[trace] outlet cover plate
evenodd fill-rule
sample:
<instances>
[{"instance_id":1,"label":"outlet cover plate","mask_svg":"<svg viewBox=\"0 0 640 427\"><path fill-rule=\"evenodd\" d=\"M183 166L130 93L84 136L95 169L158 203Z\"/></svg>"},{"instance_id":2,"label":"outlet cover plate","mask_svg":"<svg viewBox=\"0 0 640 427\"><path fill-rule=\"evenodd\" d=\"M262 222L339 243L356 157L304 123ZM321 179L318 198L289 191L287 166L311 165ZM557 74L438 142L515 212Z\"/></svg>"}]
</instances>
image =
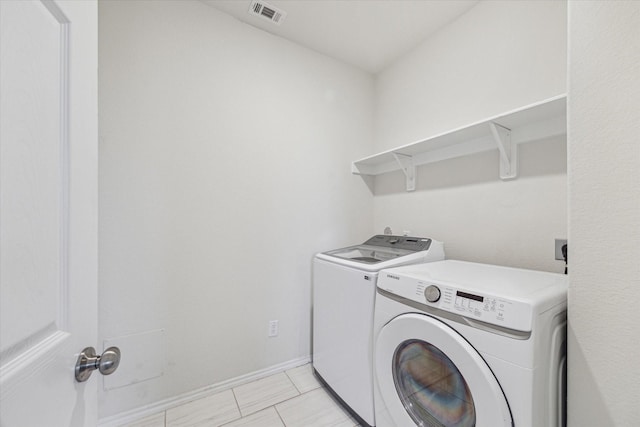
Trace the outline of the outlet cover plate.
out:
<instances>
[{"instance_id":1,"label":"outlet cover plate","mask_svg":"<svg viewBox=\"0 0 640 427\"><path fill-rule=\"evenodd\" d=\"M562 252L562 246L566 244L567 244L567 239L555 239L555 259L558 260L564 261L564 258Z\"/></svg>"},{"instance_id":2,"label":"outlet cover plate","mask_svg":"<svg viewBox=\"0 0 640 427\"><path fill-rule=\"evenodd\" d=\"M268 337L276 337L278 334L278 320L270 320L269 323Z\"/></svg>"}]
</instances>

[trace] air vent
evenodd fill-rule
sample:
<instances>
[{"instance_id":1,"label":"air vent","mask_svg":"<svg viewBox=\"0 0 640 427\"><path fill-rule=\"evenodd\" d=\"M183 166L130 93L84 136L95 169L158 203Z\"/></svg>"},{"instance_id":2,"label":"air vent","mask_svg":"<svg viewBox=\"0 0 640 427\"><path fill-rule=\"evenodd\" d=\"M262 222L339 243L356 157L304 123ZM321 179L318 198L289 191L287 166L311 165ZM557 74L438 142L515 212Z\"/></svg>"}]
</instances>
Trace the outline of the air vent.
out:
<instances>
[{"instance_id":1,"label":"air vent","mask_svg":"<svg viewBox=\"0 0 640 427\"><path fill-rule=\"evenodd\" d=\"M251 14L257 16L270 21L275 24L280 25L283 21L287 13L265 2L255 0L251 2L249 13Z\"/></svg>"}]
</instances>

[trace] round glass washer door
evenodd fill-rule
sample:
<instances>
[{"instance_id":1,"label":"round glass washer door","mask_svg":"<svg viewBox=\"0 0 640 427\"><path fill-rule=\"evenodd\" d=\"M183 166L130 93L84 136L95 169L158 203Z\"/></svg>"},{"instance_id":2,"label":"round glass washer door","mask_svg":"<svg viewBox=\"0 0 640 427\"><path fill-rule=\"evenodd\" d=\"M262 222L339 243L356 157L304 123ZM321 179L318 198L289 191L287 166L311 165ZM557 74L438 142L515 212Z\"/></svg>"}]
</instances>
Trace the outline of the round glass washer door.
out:
<instances>
[{"instance_id":1,"label":"round glass washer door","mask_svg":"<svg viewBox=\"0 0 640 427\"><path fill-rule=\"evenodd\" d=\"M486 363L475 349L451 327L428 315L411 313L396 317L383 327L376 340L375 367L379 391L388 414L398 426L445 427L512 427L512 419L506 399L495 377Z\"/></svg>"}]
</instances>

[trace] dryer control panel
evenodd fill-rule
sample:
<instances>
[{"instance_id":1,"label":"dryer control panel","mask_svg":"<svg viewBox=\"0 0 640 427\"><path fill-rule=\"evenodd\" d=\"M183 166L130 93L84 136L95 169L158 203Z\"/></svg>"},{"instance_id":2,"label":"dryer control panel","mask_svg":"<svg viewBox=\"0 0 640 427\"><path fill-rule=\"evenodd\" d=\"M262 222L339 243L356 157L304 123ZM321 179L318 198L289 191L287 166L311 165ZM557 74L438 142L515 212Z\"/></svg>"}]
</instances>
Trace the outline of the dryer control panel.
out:
<instances>
[{"instance_id":1,"label":"dryer control panel","mask_svg":"<svg viewBox=\"0 0 640 427\"><path fill-rule=\"evenodd\" d=\"M472 319L520 331L531 332L533 311L531 306L524 302L463 288L447 283L442 283L435 281L428 281L391 273L383 272L379 278L378 287L384 290L426 306L442 310Z\"/></svg>"}]
</instances>

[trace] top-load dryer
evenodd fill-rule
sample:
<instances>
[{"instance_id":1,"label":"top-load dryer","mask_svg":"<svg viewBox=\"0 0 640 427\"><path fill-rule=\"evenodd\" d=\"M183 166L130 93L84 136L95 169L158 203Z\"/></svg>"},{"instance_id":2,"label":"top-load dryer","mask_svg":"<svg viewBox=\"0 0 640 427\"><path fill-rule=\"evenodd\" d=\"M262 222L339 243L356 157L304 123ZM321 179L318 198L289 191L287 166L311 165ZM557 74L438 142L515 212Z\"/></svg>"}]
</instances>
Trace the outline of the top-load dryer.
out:
<instances>
[{"instance_id":1,"label":"top-load dryer","mask_svg":"<svg viewBox=\"0 0 640 427\"><path fill-rule=\"evenodd\" d=\"M435 261L444 259L443 243L428 238L386 235L376 235L362 244L316 254L313 263L313 365L315 373L356 417L364 425L375 426L373 401L372 326L377 276L381 269L405 265Z\"/></svg>"}]
</instances>

